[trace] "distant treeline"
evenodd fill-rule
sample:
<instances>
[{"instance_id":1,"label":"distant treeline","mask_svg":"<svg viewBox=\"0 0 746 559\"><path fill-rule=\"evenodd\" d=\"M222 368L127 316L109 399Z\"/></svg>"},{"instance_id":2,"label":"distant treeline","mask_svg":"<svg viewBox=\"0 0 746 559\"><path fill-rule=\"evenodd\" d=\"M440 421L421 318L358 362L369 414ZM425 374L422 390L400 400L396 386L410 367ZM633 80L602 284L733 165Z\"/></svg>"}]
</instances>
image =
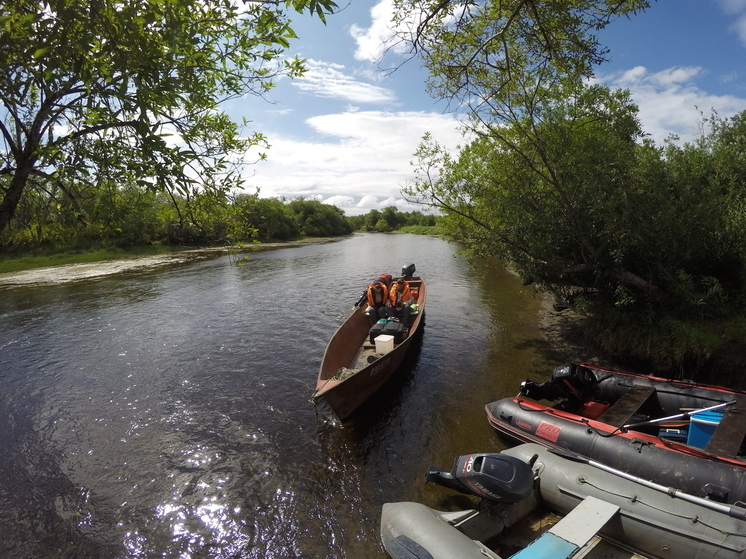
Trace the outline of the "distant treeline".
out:
<instances>
[{"instance_id":1,"label":"distant treeline","mask_svg":"<svg viewBox=\"0 0 746 559\"><path fill-rule=\"evenodd\" d=\"M136 185L122 186L108 184L84 196L70 196L70 191L49 185L44 189L37 190L20 205L12 224L0 237L0 247L6 254L27 252L39 248L64 250L109 247L125 248L154 244L198 246L274 240L287 240L302 237L330 237L350 234L354 231L392 231L404 228L435 227L438 218L418 212L400 212L394 207L371 211L364 215L347 217L340 208L311 199L261 198L258 193L226 196L196 195L187 197L153 192Z\"/></svg>"},{"instance_id":2,"label":"distant treeline","mask_svg":"<svg viewBox=\"0 0 746 559\"><path fill-rule=\"evenodd\" d=\"M346 218L354 230L359 231L375 231L382 232L399 230L404 228L411 229L437 227L439 218L438 216L425 214L417 211L411 212L401 212L394 206L384 208L382 211L374 209L363 215L348 217Z\"/></svg>"}]
</instances>

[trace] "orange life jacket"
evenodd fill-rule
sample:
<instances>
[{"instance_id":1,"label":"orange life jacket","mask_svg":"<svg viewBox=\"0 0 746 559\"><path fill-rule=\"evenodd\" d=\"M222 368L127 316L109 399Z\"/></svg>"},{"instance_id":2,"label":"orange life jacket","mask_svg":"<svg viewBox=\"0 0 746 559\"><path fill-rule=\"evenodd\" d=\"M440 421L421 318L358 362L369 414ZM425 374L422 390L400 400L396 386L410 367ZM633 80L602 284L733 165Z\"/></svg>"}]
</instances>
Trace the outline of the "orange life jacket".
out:
<instances>
[{"instance_id":1,"label":"orange life jacket","mask_svg":"<svg viewBox=\"0 0 746 559\"><path fill-rule=\"evenodd\" d=\"M382 274L377 277L375 281L381 281L386 284L387 289L390 288L392 280L392 276L389 274Z\"/></svg>"},{"instance_id":2,"label":"orange life jacket","mask_svg":"<svg viewBox=\"0 0 746 559\"><path fill-rule=\"evenodd\" d=\"M388 290L386 285L383 281L376 280L368 286L367 293L367 299L369 306L377 307L378 306L384 305L388 298Z\"/></svg>"},{"instance_id":3,"label":"orange life jacket","mask_svg":"<svg viewBox=\"0 0 746 559\"><path fill-rule=\"evenodd\" d=\"M401 306L402 302L408 301L411 297L411 290L408 282L404 280L396 280L391 286L389 292L389 299L392 305L397 306Z\"/></svg>"}]
</instances>

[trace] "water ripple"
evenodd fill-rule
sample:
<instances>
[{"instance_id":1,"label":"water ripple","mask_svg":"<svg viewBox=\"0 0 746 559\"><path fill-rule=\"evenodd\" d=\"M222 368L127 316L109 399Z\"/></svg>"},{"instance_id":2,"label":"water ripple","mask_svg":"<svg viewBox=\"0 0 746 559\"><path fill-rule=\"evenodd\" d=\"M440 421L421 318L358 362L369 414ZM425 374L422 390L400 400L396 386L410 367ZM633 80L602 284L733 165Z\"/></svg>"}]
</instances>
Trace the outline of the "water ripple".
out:
<instances>
[{"instance_id":1,"label":"water ripple","mask_svg":"<svg viewBox=\"0 0 746 559\"><path fill-rule=\"evenodd\" d=\"M532 352L515 350L501 313L508 307L516 324L535 311L515 280L492 267L475 267L453 253L457 248L439 239L406 235L356 235L341 242L251 254L241 267L224 257L153 271L62 285L4 290L0 303L0 442L5 450L0 462L4 474L0 494L0 557L120 557L383 558L377 527L381 504L387 500L435 499L422 488L421 475L431 462L447 467L455 453L474 451L495 444L482 413L483 403L499 386L494 368L540 360ZM411 261L428 280L427 324L421 344L401 375L352 421L343 425L308 402L327 340L352 309L364 286L383 271L396 274Z\"/></svg>"}]
</instances>

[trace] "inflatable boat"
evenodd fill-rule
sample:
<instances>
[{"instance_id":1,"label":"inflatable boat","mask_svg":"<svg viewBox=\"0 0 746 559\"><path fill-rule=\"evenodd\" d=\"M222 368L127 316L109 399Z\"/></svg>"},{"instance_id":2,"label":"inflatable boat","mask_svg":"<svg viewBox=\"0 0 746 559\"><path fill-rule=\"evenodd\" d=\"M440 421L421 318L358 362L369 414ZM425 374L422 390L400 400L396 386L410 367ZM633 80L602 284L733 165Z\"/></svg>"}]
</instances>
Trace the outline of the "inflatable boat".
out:
<instances>
[{"instance_id":1,"label":"inflatable boat","mask_svg":"<svg viewBox=\"0 0 746 559\"><path fill-rule=\"evenodd\" d=\"M388 554L395 559L499 559L504 556L519 559L586 557L703 559L708 558L732 559L746 557L746 508L717 503L634 477L583 457L565 452L560 454L541 445L525 444L494 454L471 454L457 458L450 472L431 467L425 479L482 499L474 509L442 512L415 502L388 503L383 506L381 521L381 540Z\"/></svg>"},{"instance_id":2,"label":"inflatable boat","mask_svg":"<svg viewBox=\"0 0 746 559\"><path fill-rule=\"evenodd\" d=\"M746 500L746 463L743 455L746 430L746 393L721 387L607 370L574 364L555 369L551 380L543 383L524 382L517 397L504 399L488 404L486 410L490 424L499 432L517 441L536 443L555 449L565 449L619 469L630 474L719 502L734 504Z\"/></svg>"}]
</instances>

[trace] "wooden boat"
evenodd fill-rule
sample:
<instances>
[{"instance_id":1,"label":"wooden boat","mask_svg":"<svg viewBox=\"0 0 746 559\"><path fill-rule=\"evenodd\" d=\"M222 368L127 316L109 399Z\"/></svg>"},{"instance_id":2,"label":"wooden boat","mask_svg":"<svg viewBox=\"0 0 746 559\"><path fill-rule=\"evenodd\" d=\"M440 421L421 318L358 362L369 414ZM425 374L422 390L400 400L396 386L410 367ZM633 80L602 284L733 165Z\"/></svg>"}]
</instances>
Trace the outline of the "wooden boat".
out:
<instances>
[{"instance_id":1,"label":"wooden boat","mask_svg":"<svg viewBox=\"0 0 746 559\"><path fill-rule=\"evenodd\" d=\"M544 383L523 382L519 396L487 404L486 410L490 424L498 431L518 441L537 443L555 449L565 449L615 467L632 475L724 503L746 502L746 463L743 455L746 430L746 393L722 387L603 369L574 364L555 369L552 379ZM549 406L540 401L560 401Z\"/></svg>"},{"instance_id":2,"label":"wooden boat","mask_svg":"<svg viewBox=\"0 0 746 559\"><path fill-rule=\"evenodd\" d=\"M388 351L372 339L370 319L365 315L365 306L357 307L347 320L342 324L329 341L322 360L316 384L316 389L311 399L314 404L320 401L326 402L340 420L344 421L361 405L367 400L390 378L394 375L402 362L413 340L424 325L424 316L426 297L426 282L420 277L407 278L418 310L410 314L409 324L402 327L401 331L394 335L393 348Z\"/></svg>"},{"instance_id":3,"label":"wooden boat","mask_svg":"<svg viewBox=\"0 0 746 559\"><path fill-rule=\"evenodd\" d=\"M457 458L450 473L431 467L425 479L482 498L475 509L444 512L413 502L387 503L383 506L380 531L383 546L393 559L413 558L448 559L552 558L559 559L571 557L633 559L672 557L693 559L708 558L734 559L746 556L746 509L712 502L640 480L577 455L558 454L541 445L525 444L494 454L471 454Z\"/></svg>"}]
</instances>

